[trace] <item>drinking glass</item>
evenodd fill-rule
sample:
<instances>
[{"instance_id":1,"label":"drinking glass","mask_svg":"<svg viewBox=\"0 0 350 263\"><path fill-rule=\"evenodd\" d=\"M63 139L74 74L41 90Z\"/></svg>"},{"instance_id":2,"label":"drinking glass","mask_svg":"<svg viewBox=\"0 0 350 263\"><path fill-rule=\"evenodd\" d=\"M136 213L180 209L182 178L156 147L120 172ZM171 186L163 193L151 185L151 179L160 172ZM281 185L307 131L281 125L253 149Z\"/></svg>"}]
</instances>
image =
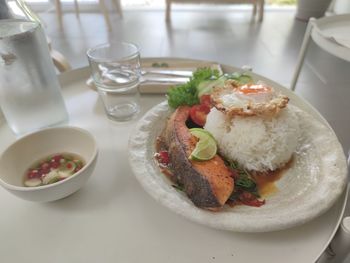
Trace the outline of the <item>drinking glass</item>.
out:
<instances>
[{"instance_id":1,"label":"drinking glass","mask_svg":"<svg viewBox=\"0 0 350 263\"><path fill-rule=\"evenodd\" d=\"M92 77L99 94L103 102L105 111L109 119L117 121L127 121L133 119L139 111L139 94L138 87L140 83L141 71L139 50L137 46L131 43L121 42L111 42L111 43L99 45L88 50L87 54L92 73Z\"/></svg>"}]
</instances>

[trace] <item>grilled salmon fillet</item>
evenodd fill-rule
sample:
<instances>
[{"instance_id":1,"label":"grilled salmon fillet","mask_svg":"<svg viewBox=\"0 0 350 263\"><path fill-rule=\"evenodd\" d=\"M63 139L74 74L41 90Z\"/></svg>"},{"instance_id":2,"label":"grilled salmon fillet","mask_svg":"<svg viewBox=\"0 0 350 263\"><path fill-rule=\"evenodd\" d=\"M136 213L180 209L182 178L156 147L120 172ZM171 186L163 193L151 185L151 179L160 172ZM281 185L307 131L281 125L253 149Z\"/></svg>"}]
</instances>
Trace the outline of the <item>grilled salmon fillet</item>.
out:
<instances>
[{"instance_id":1,"label":"grilled salmon fillet","mask_svg":"<svg viewBox=\"0 0 350 263\"><path fill-rule=\"evenodd\" d=\"M234 190L234 181L229 170L221 157L217 155L213 158L207 161L196 161L188 159L196 145L197 140L190 132L186 124L189 114L190 107L186 106L181 106L174 112L168 121L163 135L170 157L175 176L179 184L183 185L186 193L195 205L201 208L212 210L219 210L226 202Z\"/></svg>"}]
</instances>

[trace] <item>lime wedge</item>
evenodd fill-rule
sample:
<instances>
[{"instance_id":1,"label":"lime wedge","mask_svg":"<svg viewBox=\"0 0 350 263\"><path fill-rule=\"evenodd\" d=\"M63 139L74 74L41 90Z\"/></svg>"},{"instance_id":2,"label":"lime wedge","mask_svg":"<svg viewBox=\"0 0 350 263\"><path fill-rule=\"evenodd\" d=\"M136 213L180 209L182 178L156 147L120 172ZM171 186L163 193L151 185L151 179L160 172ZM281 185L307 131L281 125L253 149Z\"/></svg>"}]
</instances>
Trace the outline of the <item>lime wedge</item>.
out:
<instances>
[{"instance_id":1,"label":"lime wedge","mask_svg":"<svg viewBox=\"0 0 350 263\"><path fill-rule=\"evenodd\" d=\"M208 131L202 128L191 128L190 131L190 133L199 139L203 138L203 136L206 137L204 136L209 136L215 141L216 141L213 135ZM202 134L204 133L205 135Z\"/></svg>"},{"instance_id":2,"label":"lime wedge","mask_svg":"<svg viewBox=\"0 0 350 263\"><path fill-rule=\"evenodd\" d=\"M192 152L189 158L189 159L199 161L204 161L212 159L216 154L217 150L217 147L216 142L213 136L207 131L203 129L197 128L192 128L194 129L190 129L191 134L198 138L199 140L196 145L195 149Z\"/></svg>"}]
</instances>

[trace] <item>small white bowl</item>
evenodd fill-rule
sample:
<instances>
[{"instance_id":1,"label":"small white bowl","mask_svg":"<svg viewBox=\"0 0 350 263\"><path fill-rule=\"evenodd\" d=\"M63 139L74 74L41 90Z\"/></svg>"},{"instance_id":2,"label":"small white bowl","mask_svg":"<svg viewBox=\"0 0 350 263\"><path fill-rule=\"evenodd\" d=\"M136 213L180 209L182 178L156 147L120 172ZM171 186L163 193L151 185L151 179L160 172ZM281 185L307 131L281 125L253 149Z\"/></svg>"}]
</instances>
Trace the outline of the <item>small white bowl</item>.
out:
<instances>
[{"instance_id":1,"label":"small white bowl","mask_svg":"<svg viewBox=\"0 0 350 263\"><path fill-rule=\"evenodd\" d=\"M58 127L41 130L25 136L19 139L9 146L0 156L0 184L10 192L19 197L26 200L40 202L47 202L57 200L65 197L75 192L82 187L93 172L96 163L98 152L96 142L93 136L88 132L80 128L65 126L67 127ZM37 161L57 153L69 153L76 154L84 159L85 165L81 170L66 179L52 184L35 187L25 187L23 183L25 174L28 168Z\"/></svg>"}]
</instances>

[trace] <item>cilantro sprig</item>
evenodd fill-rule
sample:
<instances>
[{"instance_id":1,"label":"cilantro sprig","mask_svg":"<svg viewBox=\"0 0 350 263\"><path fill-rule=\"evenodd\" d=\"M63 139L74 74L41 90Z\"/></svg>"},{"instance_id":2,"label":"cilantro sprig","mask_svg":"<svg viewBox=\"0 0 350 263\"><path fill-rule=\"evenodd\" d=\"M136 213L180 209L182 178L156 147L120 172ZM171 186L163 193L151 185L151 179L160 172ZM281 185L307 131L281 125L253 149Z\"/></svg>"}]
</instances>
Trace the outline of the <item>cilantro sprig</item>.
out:
<instances>
[{"instance_id":1,"label":"cilantro sprig","mask_svg":"<svg viewBox=\"0 0 350 263\"><path fill-rule=\"evenodd\" d=\"M219 76L219 71L215 69L207 68L200 68L195 71L190 79L187 83L170 88L167 94L168 103L171 108L176 108L182 105L187 105L191 106L199 103L198 92L197 86L203 81L213 79L217 79Z\"/></svg>"}]
</instances>

